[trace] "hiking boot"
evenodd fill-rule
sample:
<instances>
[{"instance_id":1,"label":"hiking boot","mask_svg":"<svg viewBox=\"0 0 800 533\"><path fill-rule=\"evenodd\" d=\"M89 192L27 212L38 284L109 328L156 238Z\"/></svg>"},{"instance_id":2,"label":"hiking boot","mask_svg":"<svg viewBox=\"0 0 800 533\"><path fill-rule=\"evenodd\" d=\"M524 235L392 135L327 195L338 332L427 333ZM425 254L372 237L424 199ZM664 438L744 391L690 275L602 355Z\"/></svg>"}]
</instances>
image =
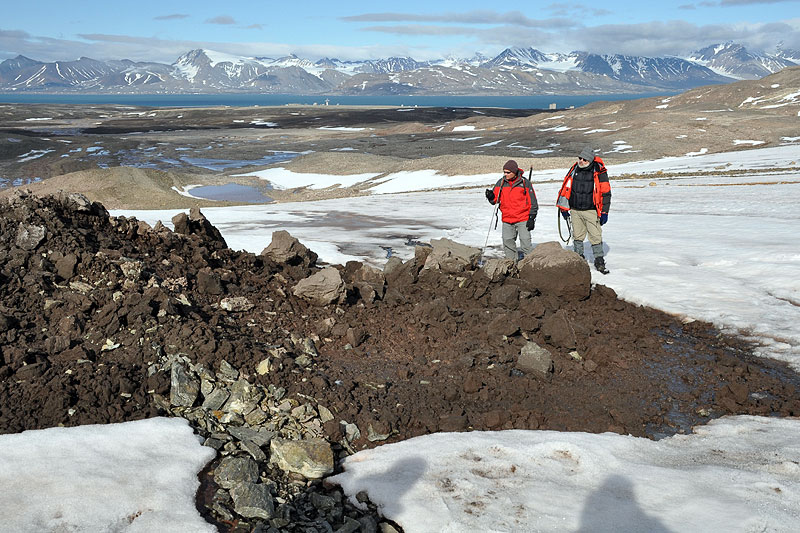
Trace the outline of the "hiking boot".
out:
<instances>
[{"instance_id":1,"label":"hiking boot","mask_svg":"<svg viewBox=\"0 0 800 533\"><path fill-rule=\"evenodd\" d=\"M602 257L596 257L594 263L596 270L603 274L608 274L609 272L605 265L604 258Z\"/></svg>"}]
</instances>

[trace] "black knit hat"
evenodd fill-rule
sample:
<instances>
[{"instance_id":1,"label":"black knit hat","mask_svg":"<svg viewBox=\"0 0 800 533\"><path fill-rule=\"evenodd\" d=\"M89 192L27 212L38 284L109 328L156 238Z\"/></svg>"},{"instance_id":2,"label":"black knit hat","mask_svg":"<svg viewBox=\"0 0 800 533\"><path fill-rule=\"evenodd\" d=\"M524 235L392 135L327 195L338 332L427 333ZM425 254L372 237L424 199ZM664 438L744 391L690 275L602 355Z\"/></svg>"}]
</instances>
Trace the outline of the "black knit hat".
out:
<instances>
[{"instance_id":1,"label":"black knit hat","mask_svg":"<svg viewBox=\"0 0 800 533\"><path fill-rule=\"evenodd\" d=\"M503 166L503 170L508 170L512 172L517 173L519 169L518 165L517 165L516 161L512 160L508 160Z\"/></svg>"}]
</instances>

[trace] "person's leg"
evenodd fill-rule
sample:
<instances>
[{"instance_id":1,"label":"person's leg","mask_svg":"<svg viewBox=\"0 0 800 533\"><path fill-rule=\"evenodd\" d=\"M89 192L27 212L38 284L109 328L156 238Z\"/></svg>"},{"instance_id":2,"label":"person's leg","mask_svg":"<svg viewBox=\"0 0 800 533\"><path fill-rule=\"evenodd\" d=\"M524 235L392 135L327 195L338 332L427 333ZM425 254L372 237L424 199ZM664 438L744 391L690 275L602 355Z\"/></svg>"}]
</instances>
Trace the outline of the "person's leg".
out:
<instances>
[{"instance_id":1,"label":"person's leg","mask_svg":"<svg viewBox=\"0 0 800 533\"><path fill-rule=\"evenodd\" d=\"M578 211L573 209L571 212L573 239L573 250L582 257L584 257L584 244L583 239L586 237L587 231L586 225L584 219L584 215L585 211Z\"/></svg>"},{"instance_id":2,"label":"person's leg","mask_svg":"<svg viewBox=\"0 0 800 533\"><path fill-rule=\"evenodd\" d=\"M599 218L595 211L587 211L584 219L584 223L595 257L601 257L603 256L602 247L602 230L599 222ZM597 254L597 250L599 250L599 256Z\"/></svg>"},{"instance_id":3,"label":"person's leg","mask_svg":"<svg viewBox=\"0 0 800 533\"><path fill-rule=\"evenodd\" d=\"M526 222L521 222L516 224L520 242L520 246L523 253L526 257L531 252L533 248L531 238L531 233L526 226Z\"/></svg>"},{"instance_id":4,"label":"person's leg","mask_svg":"<svg viewBox=\"0 0 800 533\"><path fill-rule=\"evenodd\" d=\"M516 261L517 257L516 238L517 231L515 225L503 222L502 225L502 237L504 254L507 259L512 259Z\"/></svg>"}]
</instances>

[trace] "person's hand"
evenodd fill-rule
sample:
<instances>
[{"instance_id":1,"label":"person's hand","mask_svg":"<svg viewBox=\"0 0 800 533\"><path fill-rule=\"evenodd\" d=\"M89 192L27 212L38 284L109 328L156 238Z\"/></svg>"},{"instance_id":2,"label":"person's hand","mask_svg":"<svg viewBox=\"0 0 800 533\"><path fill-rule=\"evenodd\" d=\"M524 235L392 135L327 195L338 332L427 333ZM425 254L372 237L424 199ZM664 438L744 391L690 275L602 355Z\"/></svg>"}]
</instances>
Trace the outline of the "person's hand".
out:
<instances>
[{"instance_id":1,"label":"person's hand","mask_svg":"<svg viewBox=\"0 0 800 533\"><path fill-rule=\"evenodd\" d=\"M570 216L570 212L566 210L560 210L562 216L565 220L569 220Z\"/></svg>"},{"instance_id":2,"label":"person's hand","mask_svg":"<svg viewBox=\"0 0 800 533\"><path fill-rule=\"evenodd\" d=\"M608 213L602 213L600 217L599 222L601 226L605 224L607 222L608 218Z\"/></svg>"},{"instance_id":3,"label":"person's hand","mask_svg":"<svg viewBox=\"0 0 800 533\"><path fill-rule=\"evenodd\" d=\"M495 195L492 189L486 189L485 191L485 195L488 201L493 204L495 200Z\"/></svg>"},{"instance_id":4,"label":"person's hand","mask_svg":"<svg viewBox=\"0 0 800 533\"><path fill-rule=\"evenodd\" d=\"M526 223L526 228L529 232L530 231L534 230L535 224L535 219L534 217L530 217Z\"/></svg>"}]
</instances>

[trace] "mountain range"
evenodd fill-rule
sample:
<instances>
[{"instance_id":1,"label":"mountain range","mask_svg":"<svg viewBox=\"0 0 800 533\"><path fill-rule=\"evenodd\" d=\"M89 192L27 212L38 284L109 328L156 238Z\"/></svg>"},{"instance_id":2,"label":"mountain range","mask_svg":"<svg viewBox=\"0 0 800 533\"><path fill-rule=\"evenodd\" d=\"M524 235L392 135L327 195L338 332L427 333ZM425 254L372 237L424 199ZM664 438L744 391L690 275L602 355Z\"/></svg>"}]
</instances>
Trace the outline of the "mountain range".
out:
<instances>
[{"instance_id":1,"label":"mountain range","mask_svg":"<svg viewBox=\"0 0 800 533\"><path fill-rule=\"evenodd\" d=\"M171 64L122 60L100 61L84 57L73 61L40 62L21 55L0 63L0 92L67 92L148 94L212 93L229 92L286 94L373 95L406 94L429 95L496 95L637 93L684 90L702 85L727 83L740 79L757 79L786 67L800 64L800 52L780 49L773 54L751 52L735 42L706 47L685 58L594 54L589 52L544 53L534 48L508 48L492 59L479 54L467 59L451 57L436 61L418 61L409 57L394 57L376 60L346 61L330 58L313 61L292 55L279 58L237 56L204 49L188 51Z\"/></svg>"}]
</instances>

